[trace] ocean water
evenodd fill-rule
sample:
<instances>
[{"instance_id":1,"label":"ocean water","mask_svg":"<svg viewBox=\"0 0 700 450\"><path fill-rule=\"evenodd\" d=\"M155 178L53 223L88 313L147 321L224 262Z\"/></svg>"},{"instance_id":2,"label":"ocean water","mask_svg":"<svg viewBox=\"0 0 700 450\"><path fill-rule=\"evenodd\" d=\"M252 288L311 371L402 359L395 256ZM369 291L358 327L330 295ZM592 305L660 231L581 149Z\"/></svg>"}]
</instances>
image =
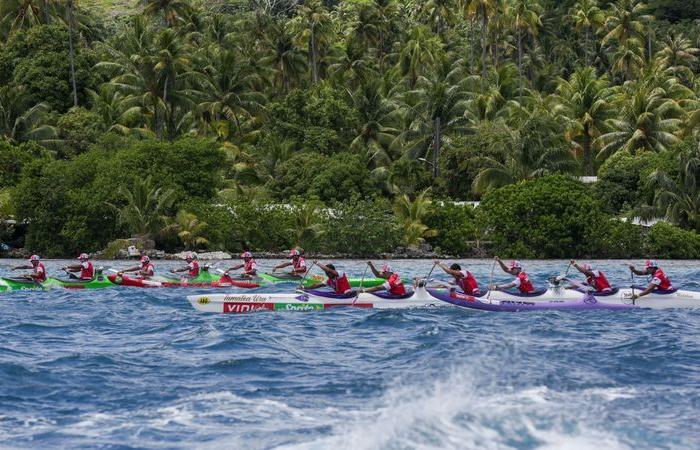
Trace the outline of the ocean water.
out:
<instances>
[{"instance_id":1,"label":"ocean water","mask_svg":"<svg viewBox=\"0 0 700 450\"><path fill-rule=\"evenodd\" d=\"M609 312L478 313L455 308L389 311L340 309L318 312L286 312L227 315L197 313L184 296L202 290L117 288L96 291L61 291L0 293L0 447L7 448L90 448L401 449L405 448L554 449L700 448L700 310ZM662 264L677 286L700 291L700 268L696 262L675 261ZM526 269L540 283L566 269L563 261L525 261ZM619 284L630 284L625 261L601 261L597 265ZM394 264L404 276L426 275L431 261L401 261ZM486 284L491 276L491 260L462 261ZM343 261L336 264L350 274L362 276L364 261ZM0 261L0 274L16 262ZM283 292L294 287L282 285L266 290ZM49 272L66 262L48 261ZM504 274L495 272L494 280L506 281ZM176 263L163 263L157 269L172 268ZM260 261L265 268L274 262Z\"/></svg>"}]
</instances>

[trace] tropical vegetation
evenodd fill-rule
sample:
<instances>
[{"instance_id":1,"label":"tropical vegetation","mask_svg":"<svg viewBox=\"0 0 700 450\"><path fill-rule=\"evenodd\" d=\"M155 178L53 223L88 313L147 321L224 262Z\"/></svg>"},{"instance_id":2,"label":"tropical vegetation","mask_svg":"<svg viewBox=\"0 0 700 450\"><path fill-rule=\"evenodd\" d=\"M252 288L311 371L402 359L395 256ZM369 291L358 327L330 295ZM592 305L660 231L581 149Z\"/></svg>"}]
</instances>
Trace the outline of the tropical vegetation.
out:
<instances>
[{"instance_id":1,"label":"tropical vegetation","mask_svg":"<svg viewBox=\"0 0 700 450\"><path fill-rule=\"evenodd\" d=\"M219 0L145 0L114 11L77 0L7 0L0 3L0 192L3 241L51 256L99 250L115 239L133 236L149 237L166 249L280 250L296 245L319 251L364 254L430 245L447 253L480 255L494 252L543 257L562 257L595 254L623 257L646 253L670 254L668 239L693 240L700 223L700 4L667 0ZM624 221L662 219L663 224L645 231ZM597 184L581 184L576 178L598 176ZM484 202L474 210L467 202Z\"/></svg>"}]
</instances>

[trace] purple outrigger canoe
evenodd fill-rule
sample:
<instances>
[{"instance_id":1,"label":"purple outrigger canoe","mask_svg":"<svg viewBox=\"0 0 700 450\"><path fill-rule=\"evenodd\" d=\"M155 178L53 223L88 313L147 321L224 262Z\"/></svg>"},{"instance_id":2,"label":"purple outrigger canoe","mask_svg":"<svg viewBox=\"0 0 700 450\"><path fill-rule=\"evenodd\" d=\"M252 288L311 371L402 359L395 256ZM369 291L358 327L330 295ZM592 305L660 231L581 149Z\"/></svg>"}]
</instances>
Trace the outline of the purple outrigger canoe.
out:
<instances>
[{"instance_id":1,"label":"purple outrigger canoe","mask_svg":"<svg viewBox=\"0 0 700 450\"><path fill-rule=\"evenodd\" d=\"M487 300L485 295L477 297L453 291L428 289L429 294L435 298L453 305L475 310L503 312L543 311L550 310L573 310L577 311L588 310L625 310L634 309L635 305L616 304L600 302L592 294L582 294L580 299L552 299L532 300L527 296L505 300Z\"/></svg>"}]
</instances>

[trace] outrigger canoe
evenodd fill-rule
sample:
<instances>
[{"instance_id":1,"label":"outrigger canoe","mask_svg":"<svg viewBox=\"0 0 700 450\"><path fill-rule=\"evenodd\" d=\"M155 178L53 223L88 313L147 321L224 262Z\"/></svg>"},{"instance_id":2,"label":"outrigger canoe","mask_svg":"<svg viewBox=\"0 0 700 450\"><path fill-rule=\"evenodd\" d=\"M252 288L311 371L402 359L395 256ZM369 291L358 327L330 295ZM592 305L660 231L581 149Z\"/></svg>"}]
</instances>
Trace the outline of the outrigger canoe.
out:
<instances>
[{"instance_id":1,"label":"outrigger canoe","mask_svg":"<svg viewBox=\"0 0 700 450\"><path fill-rule=\"evenodd\" d=\"M0 278L0 292L6 291L27 290L69 289L98 289L112 287L114 286L105 275L99 272L94 279L86 281L75 279L67 279L50 277L45 282L39 282L21 277L14 277Z\"/></svg>"},{"instance_id":2,"label":"outrigger canoe","mask_svg":"<svg viewBox=\"0 0 700 450\"><path fill-rule=\"evenodd\" d=\"M614 289L608 293L592 293L569 289L553 288L536 292L532 294L518 294L510 292L495 291L478 296L474 296L454 291L428 289L428 293L431 297L453 305L473 310L507 312L539 311L548 310L627 310L645 308L653 309L700 308L700 292L680 290L657 290L646 296L633 300L633 295L643 291L644 287L637 286L624 289Z\"/></svg>"},{"instance_id":3,"label":"outrigger canoe","mask_svg":"<svg viewBox=\"0 0 700 450\"><path fill-rule=\"evenodd\" d=\"M303 277L282 274L264 273L254 277L247 278L243 277L231 277L224 274L220 279L220 283L224 286L227 282L231 287L246 288L256 288L271 284L280 284L284 283L297 284L302 283L305 288L326 281L325 277L321 275L316 275ZM379 278L348 278L351 287L373 287L383 284L386 280Z\"/></svg>"},{"instance_id":4,"label":"outrigger canoe","mask_svg":"<svg viewBox=\"0 0 700 450\"><path fill-rule=\"evenodd\" d=\"M358 294L354 293L340 295L321 290L298 291L294 293L280 294L270 294L236 293L188 296L187 298L194 308L201 312L218 313L230 313L234 314L264 311L313 311L329 309L337 307L348 307L382 309L433 307L447 306L447 303L440 301L429 295L424 287L419 287L406 295L397 296L384 292Z\"/></svg>"},{"instance_id":5,"label":"outrigger canoe","mask_svg":"<svg viewBox=\"0 0 700 450\"><path fill-rule=\"evenodd\" d=\"M108 276L109 281L115 285L134 287L147 288L182 287L232 287L231 283L221 282L221 277L216 275L211 274L208 270L202 269L198 277L190 279L186 277L181 278L177 277L156 276L145 278L138 276L112 274Z\"/></svg>"}]
</instances>

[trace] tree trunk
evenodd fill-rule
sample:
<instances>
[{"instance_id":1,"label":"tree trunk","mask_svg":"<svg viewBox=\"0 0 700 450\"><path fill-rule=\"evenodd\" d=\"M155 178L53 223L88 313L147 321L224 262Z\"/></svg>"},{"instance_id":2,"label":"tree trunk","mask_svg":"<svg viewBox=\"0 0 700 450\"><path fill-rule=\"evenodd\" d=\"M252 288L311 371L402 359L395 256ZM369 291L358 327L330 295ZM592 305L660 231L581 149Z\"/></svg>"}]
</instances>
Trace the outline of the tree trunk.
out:
<instances>
[{"instance_id":1,"label":"tree trunk","mask_svg":"<svg viewBox=\"0 0 700 450\"><path fill-rule=\"evenodd\" d=\"M488 36L488 18L485 9L482 9L482 36L481 40L482 48L482 77L486 79L487 73L487 62Z\"/></svg>"},{"instance_id":2,"label":"tree trunk","mask_svg":"<svg viewBox=\"0 0 700 450\"><path fill-rule=\"evenodd\" d=\"M590 136L590 131L587 124L584 128L584 136L582 144L583 157L584 161L584 171L587 176L595 176L595 171L594 156L592 153L592 140Z\"/></svg>"},{"instance_id":3,"label":"tree trunk","mask_svg":"<svg viewBox=\"0 0 700 450\"><path fill-rule=\"evenodd\" d=\"M518 51L518 62L519 84L519 96L522 97L523 93L523 85L522 62L523 55L522 40L522 29L519 28L518 31L517 41Z\"/></svg>"},{"instance_id":4,"label":"tree trunk","mask_svg":"<svg viewBox=\"0 0 700 450\"><path fill-rule=\"evenodd\" d=\"M69 0L67 3L68 9L68 17L69 39L69 48L70 70L70 74L72 87L73 101L73 106L77 108L78 104L77 89L75 73L74 55L73 34L73 0Z\"/></svg>"},{"instance_id":5,"label":"tree trunk","mask_svg":"<svg viewBox=\"0 0 700 450\"><path fill-rule=\"evenodd\" d=\"M441 118L437 117L434 121L434 140L433 163L433 175L436 179L439 175L439 158L441 147Z\"/></svg>"},{"instance_id":6,"label":"tree trunk","mask_svg":"<svg viewBox=\"0 0 700 450\"><path fill-rule=\"evenodd\" d=\"M311 51L312 73L312 80L315 85L318 81L318 74L317 61L316 46L315 35L313 27L311 28L310 45Z\"/></svg>"},{"instance_id":7,"label":"tree trunk","mask_svg":"<svg viewBox=\"0 0 700 450\"><path fill-rule=\"evenodd\" d=\"M586 26L585 41L585 56L586 66L590 66L590 53L591 55L590 48L590 28Z\"/></svg>"},{"instance_id":8,"label":"tree trunk","mask_svg":"<svg viewBox=\"0 0 700 450\"><path fill-rule=\"evenodd\" d=\"M648 55L648 61L650 62L652 59L652 35L651 30L650 30L647 37Z\"/></svg>"}]
</instances>

